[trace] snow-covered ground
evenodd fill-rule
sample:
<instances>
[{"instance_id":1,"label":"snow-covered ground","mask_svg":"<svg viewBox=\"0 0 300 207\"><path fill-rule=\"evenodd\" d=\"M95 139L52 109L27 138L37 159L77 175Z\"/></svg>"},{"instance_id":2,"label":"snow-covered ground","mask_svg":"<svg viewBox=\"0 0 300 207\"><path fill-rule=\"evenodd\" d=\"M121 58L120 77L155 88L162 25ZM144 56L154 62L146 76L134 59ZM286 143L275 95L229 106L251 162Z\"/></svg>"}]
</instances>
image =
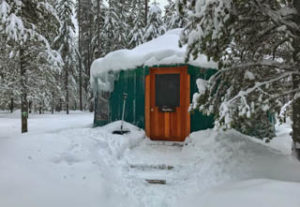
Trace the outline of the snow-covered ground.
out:
<instances>
[{"instance_id":1,"label":"snow-covered ground","mask_svg":"<svg viewBox=\"0 0 300 207\"><path fill-rule=\"evenodd\" d=\"M51 113L41 115L37 114L30 114L29 121L29 130L30 134L34 133L57 132L63 130L74 128L74 129L81 128L91 127L93 120L93 115L91 114L84 113L77 111L72 111L70 116L66 115L65 112L50 114ZM15 137L20 135L21 126L21 122L20 117L21 117L20 110L18 110L13 113L6 112L0 111L0 139L2 138Z\"/></svg>"},{"instance_id":2,"label":"snow-covered ground","mask_svg":"<svg viewBox=\"0 0 300 207\"><path fill-rule=\"evenodd\" d=\"M235 131L220 132L213 130L209 130L192 133L182 147L176 143L153 142L145 138L144 131L129 124L124 125L132 132L126 135L112 135L112 131L120 126L120 122L113 123L104 127L92 128L93 113L71 112L70 116L61 114L32 115L29 120L29 134L20 135L20 125L19 112L11 114L0 112L0 206L7 207L80 207L119 206L144 207L161 206L199 206L212 207L219 206L230 207L241 206L245 207L252 206L273 207L300 206L300 164L291 156L289 135L290 129L288 124L277 127L278 138L274 139L270 144L266 144L256 139L242 135ZM156 185L147 183L145 179L158 179L166 181L166 185Z\"/></svg>"}]
</instances>

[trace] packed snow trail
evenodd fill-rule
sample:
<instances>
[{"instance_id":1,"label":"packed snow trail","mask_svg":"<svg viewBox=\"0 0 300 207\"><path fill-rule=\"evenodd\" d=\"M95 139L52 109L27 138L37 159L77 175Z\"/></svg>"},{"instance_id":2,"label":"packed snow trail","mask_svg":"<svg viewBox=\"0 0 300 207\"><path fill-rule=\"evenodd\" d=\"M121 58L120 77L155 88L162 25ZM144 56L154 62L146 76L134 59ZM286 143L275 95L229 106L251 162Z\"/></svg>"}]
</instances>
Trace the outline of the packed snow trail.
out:
<instances>
[{"instance_id":1,"label":"packed snow trail","mask_svg":"<svg viewBox=\"0 0 300 207\"><path fill-rule=\"evenodd\" d=\"M185 175L181 174L189 158L182 151L183 147L175 145L175 146L171 143L157 142L153 142L147 139L145 139L140 145L132 150L127 152L124 157L125 165L123 169L123 173L130 187L130 189L140 201L140 206L173 206L173 202L181 193L185 189L180 189L185 179ZM145 180L162 180L166 182L166 185L154 184L150 184Z\"/></svg>"}]
</instances>

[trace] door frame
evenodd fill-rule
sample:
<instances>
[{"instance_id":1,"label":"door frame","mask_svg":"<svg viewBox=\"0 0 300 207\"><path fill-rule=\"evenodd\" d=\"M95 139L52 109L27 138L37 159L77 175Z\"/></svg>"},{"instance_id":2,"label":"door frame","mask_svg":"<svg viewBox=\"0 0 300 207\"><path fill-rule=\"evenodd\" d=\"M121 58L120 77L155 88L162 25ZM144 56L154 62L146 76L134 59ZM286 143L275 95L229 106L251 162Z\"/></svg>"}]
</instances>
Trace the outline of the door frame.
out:
<instances>
[{"instance_id":1,"label":"door frame","mask_svg":"<svg viewBox=\"0 0 300 207\"><path fill-rule=\"evenodd\" d=\"M188 66L181 66L169 67L155 67L149 68L149 74L145 78L145 126L146 134L149 138L153 140L174 141L185 141L185 139L190 133L190 114L188 111L190 104L190 76L188 73ZM170 125L165 125L165 135L169 138L164 137L164 139L159 139L151 137L151 130L155 130L155 126L151 126L151 110L151 101L154 101L155 97L155 93L151 92L151 85L155 84L155 74L176 74L180 73L180 84L183 84L180 87L180 106L176 108L178 108L180 115L179 114L180 119L176 119L176 127L179 133L175 133L180 137L173 138L168 136L169 129ZM164 119L167 123L170 118L170 113L165 112Z\"/></svg>"}]
</instances>

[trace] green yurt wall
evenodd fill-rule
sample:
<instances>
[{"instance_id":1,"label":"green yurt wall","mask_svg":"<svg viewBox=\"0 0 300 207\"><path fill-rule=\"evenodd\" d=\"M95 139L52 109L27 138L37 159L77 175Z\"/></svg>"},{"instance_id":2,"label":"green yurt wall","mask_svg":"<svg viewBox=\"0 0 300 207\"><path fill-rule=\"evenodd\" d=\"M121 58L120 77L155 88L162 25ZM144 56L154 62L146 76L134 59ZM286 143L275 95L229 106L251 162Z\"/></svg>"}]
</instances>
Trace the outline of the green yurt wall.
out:
<instances>
[{"instance_id":1,"label":"green yurt wall","mask_svg":"<svg viewBox=\"0 0 300 207\"><path fill-rule=\"evenodd\" d=\"M110 93L109 100L109 120L105 122L97 120L97 114L101 107L97 107L97 103L99 103L96 96L95 104L96 102L96 113L95 117L94 126L100 126L113 121L121 120L122 116L123 98L123 94L127 93L125 116L124 120L137 126L144 129L145 127L145 76L149 74L149 68L145 67L140 67L135 69L123 71L115 72L116 78L114 82L114 90ZM207 80L217 71L214 69L201 69L201 68L189 65L188 68L188 72L191 78L191 83L190 88L191 98L190 102L192 102L192 98L194 93L198 92L196 80L200 78L206 80ZM201 113L197 111L191 112L191 132L195 131L207 129L213 127L214 120L213 116L205 116ZM161 67L175 67L180 65L166 65L164 66L158 66Z\"/></svg>"},{"instance_id":2,"label":"green yurt wall","mask_svg":"<svg viewBox=\"0 0 300 207\"><path fill-rule=\"evenodd\" d=\"M198 88L196 83L197 79L201 79L208 80L212 75L216 73L216 69L201 69L198 67L194 67L196 66L189 65L188 68L188 72L190 75L191 80L190 83L191 83L190 90L190 96L191 98L190 103L192 103L193 94L198 92ZM200 112L195 110L196 111L191 112L191 132L208 129L209 128L213 128L214 126L214 119L213 115L207 116Z\"/></svg>"},{"instance_id":3,"label":"green yurt wall","mask_svg":"<svg viewBox=\"0 0 300 207\"><path fill-rule=\"evenodd\" d=\"M114 84L114 91L111 93L109 101L110 113L110 121L121 120L122 116L123 98L123 94L126 93L127 95L125 111L125 115L124 119L128 122L133 124L141 128L145 127L144 115L145 111L145 85L144 87L145 79L145 72L146 72L144 68L138 68L134 70L119 71L116 75L118 76Z\"/></svg>"}]
</instances>

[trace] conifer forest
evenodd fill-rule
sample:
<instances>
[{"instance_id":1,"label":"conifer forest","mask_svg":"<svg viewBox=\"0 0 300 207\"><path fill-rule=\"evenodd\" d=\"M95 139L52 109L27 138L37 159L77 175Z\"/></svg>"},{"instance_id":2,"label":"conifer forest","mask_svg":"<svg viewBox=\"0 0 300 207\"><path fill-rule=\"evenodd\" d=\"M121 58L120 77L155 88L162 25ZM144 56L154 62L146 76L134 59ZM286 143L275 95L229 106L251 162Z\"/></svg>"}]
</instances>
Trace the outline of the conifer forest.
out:
<instances>
[{"instance_id":1,"label":"conifer forest","mask_svg":"<svg viewBox=\"0 0 300 207\"><path fill-rule=\"evenodd\" d=\"M24 125L21 131L27 131L27 116L33 112L38 113L64 111L68 114L70 110L94 110L94 99L90 83L90 69L93 61L115 50L130 49L158 37L175 28L184 28L178 45L187 45L186 60L194 59L200 54L206 54L208 59L217 62L219 71L210 81L206 91L193 104L195 110L199 110L207 114L215 114L217 125L224 128L235 128L244 133L260 137L274 138L275 133L268 117L264 115L266 111L280 120L285 120L288 115L293 121L293 139L296 147L300 141L299 56L299 2L291 0L246 1L198 0L168 0L163 9L159 1L136 0L14 0L1 0L0 42L1 40L0 79L1 86L0 95L0 110L11 110L20 109ZM257 129L255 133L251 132L252 127Z\"/></svg>"},{"instance_id":2,"label":"conifer forest","mask_svg":"<svg viewBox=\"0 0 300 207\"><path fill-rule=\"evenodd\" d=\"M300 207L300 0L0 0L0 207L179 207L183 206L198 207Z\"/></svg>"}]
</instances>

